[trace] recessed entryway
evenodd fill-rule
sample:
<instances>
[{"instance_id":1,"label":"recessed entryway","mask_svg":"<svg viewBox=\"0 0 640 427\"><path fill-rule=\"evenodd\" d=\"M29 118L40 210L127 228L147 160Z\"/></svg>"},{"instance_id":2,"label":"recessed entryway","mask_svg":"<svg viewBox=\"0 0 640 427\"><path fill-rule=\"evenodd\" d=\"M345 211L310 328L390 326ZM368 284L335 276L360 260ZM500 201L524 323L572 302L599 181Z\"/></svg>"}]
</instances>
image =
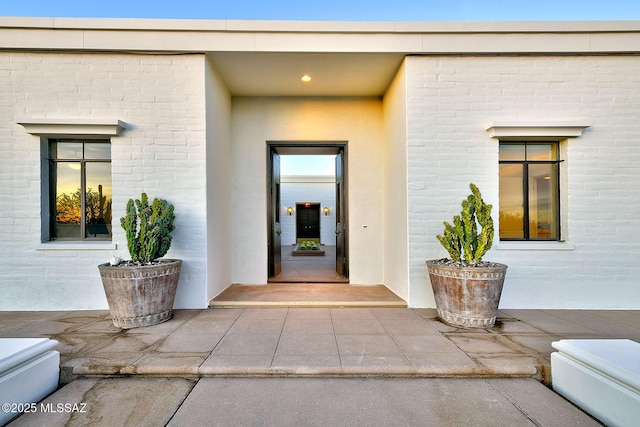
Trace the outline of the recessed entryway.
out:
<instances>
[{"instance_id":1,"label":"recessed entryway","mask_svg":"<svg viewBox=\"0 0 640 427\"><path fill-rule=\"evenodd\" d=\"M268 235L268 282L327 283L348 283L348 256L346 175L346 144L329 142L269 142L268 147L268 179L267 198L269 202L268 215L269 228ZM297 172L295 176L283 174L283 166L291 159L307 159L311 157L319 157L326 163L328 158L332 163L330 172L318 175L311 173ZM318 243L317 250L305 253L298 248L302 242L313 242Z\"/></svg>"}]
</instances>

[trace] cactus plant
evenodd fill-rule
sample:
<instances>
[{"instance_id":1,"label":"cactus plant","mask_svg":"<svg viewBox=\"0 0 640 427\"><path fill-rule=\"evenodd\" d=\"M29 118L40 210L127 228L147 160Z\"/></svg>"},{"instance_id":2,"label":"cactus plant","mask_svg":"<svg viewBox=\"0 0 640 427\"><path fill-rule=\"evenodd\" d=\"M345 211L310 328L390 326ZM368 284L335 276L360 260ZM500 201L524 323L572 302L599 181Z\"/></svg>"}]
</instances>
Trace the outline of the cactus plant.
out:
<instances>
[{"instance_id":1,"label":"cactus plant","mask_svg":"<svg viewBox=\"0 0 640 427\"><path fill-rule=\"evenodd\" d=\"M133 262L148 264L166 254L171 244L171 233L175 228L173 223L175 218L173 205L168 204L166 200L155 198L150 206L147 193L142 193L140 199L129 199L126 210L126 216L120 219L121 225L125 231L129 252Z\"/></svg>"},{"instance_id":2,"label":"cactus plant","mask_svg":"<svg viewBox=\"0 0 640 427\"><path fill-rule=\"evenodd\" d=\"M470 186L472 193L462 203L462 211L460 215L455 215L453 219L453 225L444 221L445 228L443 235L438 235L437 238L449 254L452 261L465 263L469 265L476 265L482 262L482 258L491 247L494 236L494 227L491 215L492 205L484 203L479 190L472 182ZM477 231L480 226L480 232Z\"/></svg>"}]
</instances>

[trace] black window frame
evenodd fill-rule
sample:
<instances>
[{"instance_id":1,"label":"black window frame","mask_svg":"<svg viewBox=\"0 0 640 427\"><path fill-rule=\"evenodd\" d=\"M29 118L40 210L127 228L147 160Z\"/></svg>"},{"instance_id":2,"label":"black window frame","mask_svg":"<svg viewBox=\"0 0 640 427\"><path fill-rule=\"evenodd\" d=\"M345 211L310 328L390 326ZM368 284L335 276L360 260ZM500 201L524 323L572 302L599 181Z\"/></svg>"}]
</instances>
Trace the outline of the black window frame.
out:
<instances>
[{"instance_id":1,"label":"black window frame","mask_svg":"<svg viewBox=\"0 0 640 427\"><path fill-rule=\"evenodd\" d=\"M47 138L42 137L41 142L41 188L42 199L41 238L42 243L57 241L74 242L104 241L111 242L113 237L111 232L105 237L87 237L87 221L80 221L80 236L76 238L62 238L55 236L56 208L56 188L57 180L55 163L60 162L66 162L71 161L80 163L81 167L80 172L81 181L80 185L81 201L80 211L86 213L86 163L112 163L110 155L108 159L84 159L84 153L81 159L56 159L55 151L57 143L77 143L83 145L83 152L85 144L94 144L99 143L112 145L109 138L75 138L71 137Z\"/></svg>"},{"instance_id":2,"label":"black window frame","mask_svg":"<svg viewBox=\"0 0 640 427\"><path fill-rule=\"evenodd\" d=\"M526 160L526 156L524 160L499 160L499 165L508 164L516 164L523 165L523 177L522 188L524 217L523 218L523 238L504 238L499 235L499 241L562 241L561 216L561 199L560 174L561 170L560 165L563 161L560 157L560 141L499 141L499 149L504 145L524 145L526 153L526 147L532 145L555 145L556 160ZM530 234L530 208L529 203L530 199L529 194L529 165L534 165L536 164L548 164L555 165L556 170L555 177L555 196L553 202L555 205L555 219L557 232L555 237L545 238L541 238L537 237L531 238ZM500 213L500 208L498 205L498 210Z\"/></svg>"}]
</instances>

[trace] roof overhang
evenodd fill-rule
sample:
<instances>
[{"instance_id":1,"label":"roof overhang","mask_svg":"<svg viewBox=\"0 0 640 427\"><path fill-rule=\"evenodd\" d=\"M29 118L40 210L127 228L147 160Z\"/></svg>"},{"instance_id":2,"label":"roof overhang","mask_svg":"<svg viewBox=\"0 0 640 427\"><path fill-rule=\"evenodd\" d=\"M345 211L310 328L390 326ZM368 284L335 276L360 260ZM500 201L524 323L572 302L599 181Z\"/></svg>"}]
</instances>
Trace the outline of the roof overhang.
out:
<instances>
[{"instance_id":1,"label":"roof overhang","mask_svg":"<svg viewBox=\"0 0 640 427\"><path fill-rule=\"evenodd\" d=\"M406 55L489 55L542 54L547 55L640 53L640 21L552 22L348 22L184 20L128 19L42 18L0 17L0 50L35 51L107 52L169 54L207 54L233 94L239 96L382 96ZM304 85L299 78L308 73L313 79Z\"/></svg>"}]
</instances>

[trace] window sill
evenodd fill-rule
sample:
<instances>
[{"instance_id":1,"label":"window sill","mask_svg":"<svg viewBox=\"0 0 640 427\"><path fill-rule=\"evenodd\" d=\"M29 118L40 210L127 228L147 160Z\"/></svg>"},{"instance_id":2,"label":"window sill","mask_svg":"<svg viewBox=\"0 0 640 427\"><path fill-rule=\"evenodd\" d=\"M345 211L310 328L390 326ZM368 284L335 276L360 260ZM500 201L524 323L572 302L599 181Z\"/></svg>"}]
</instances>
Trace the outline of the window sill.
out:
<instances>
[{"instance_id":1,"label":"window sill","mask_svg":"<svg viewBox=\"0 0 640 427\"><path fill-rule=\"evenodd\" d=\"M570 251L575 250L575 246L566 242L560 242L528 241L504 241L495 245L495 250L512 250L535 251L537 250L542 251Z\"/></svg>"},{"instance_id":2,"label":"window sill","mask_svg":"<svg viewBox=\"0 0 640 427\"><path fill-rule=\"evenodd\" d=\"M117 244L112 242L101 241L95 242L76 242L72 241L66 242L50 242L42 243L38 245L37 250L117 250Z\"/></svg>"}]
</instances>

